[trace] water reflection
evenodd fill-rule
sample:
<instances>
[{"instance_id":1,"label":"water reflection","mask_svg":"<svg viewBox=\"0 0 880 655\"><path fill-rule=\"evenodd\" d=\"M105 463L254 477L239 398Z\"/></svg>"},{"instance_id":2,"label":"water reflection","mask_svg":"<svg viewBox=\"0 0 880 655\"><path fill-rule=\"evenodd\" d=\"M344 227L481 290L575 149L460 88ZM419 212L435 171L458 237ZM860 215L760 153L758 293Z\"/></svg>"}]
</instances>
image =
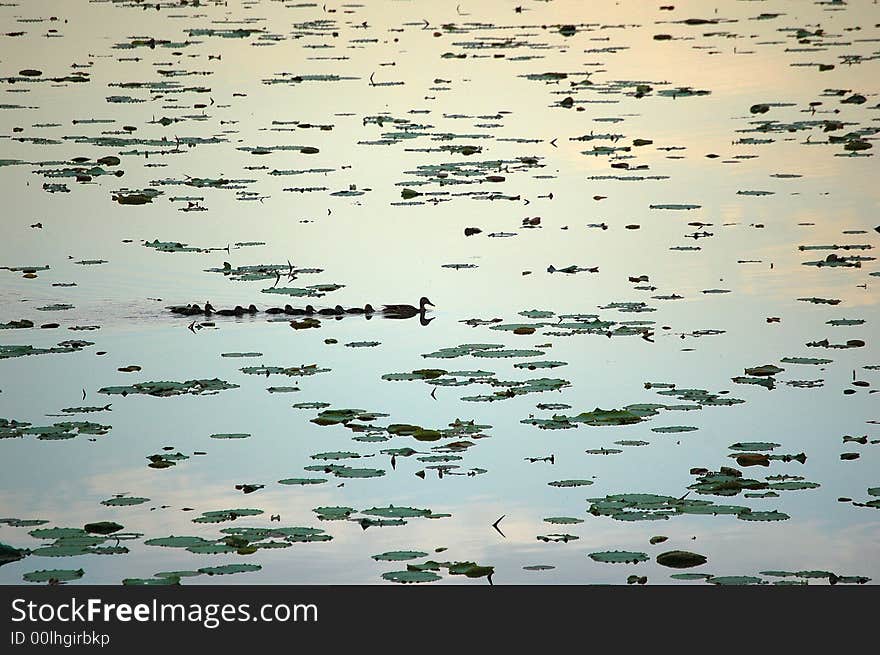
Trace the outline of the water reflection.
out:
<instances>
[{"instance_id":1,"label":"water reflection","mask_svg":"<svg viewBox=\"0 0 880 655\"><path fill-rule=\"evenodd\" d=\"M430 583L694 583L718 582L857 583L879 579L876 469L876 260L876 7L869 3L718 3L683 2L670 9L629 2L458 5L388 2L354 5L179 3L37 1L0 8L6 43L0 82L0 179L6 201L0 250L0 515L0 541L17 550L0 569L2 583L55 580L89 582ZM679 576L656 557L675 549L708 559Z\"/></svg>"}]
</instances>

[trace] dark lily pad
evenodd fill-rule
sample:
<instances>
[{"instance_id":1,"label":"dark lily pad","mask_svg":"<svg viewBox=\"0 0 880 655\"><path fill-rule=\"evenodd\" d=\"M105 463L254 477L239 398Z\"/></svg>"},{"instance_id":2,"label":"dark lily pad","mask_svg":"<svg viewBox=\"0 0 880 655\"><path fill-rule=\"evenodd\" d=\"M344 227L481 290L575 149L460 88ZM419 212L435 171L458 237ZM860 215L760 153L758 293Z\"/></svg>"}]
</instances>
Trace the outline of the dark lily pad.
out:
<instances>
[{"instance_id":1,"label":"dark lily pad","mask_svg":"<svg viewBox=\"0 0 880 655\"><path fill-rule=\"evenodd\" d=\"M668 551L658 555L656 559L657 563L663 566L674 568L689 568L699 566L708 562L705 556L687 551L675 550L677 551Z\"/></svg>"}]
</instances>

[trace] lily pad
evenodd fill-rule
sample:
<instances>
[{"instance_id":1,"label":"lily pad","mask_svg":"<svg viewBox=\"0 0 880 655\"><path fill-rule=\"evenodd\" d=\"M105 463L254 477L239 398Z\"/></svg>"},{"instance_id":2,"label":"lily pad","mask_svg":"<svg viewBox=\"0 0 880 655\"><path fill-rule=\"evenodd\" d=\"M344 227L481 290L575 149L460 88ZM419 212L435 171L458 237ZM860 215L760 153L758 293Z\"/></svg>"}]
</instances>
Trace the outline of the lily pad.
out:
<instances>
[{"instance_id":1,"label":"lily pad","mask_svg":"<svg viewBox=\"0 0 880 655\"><path fill-rule=\"evenodd\" d=\"M623 551L604 551L600 552L589 553L589 557L595 561L606 563L629 563L633 564L649 560L647 554L639 552Z\"/></svg>"},{"instance_id":2,"label":"lily pad","mask_svg":"<svg viewBox=\"0 0 880 655\"><path fill-rule=\"evenodd\" d=\"M674 568L689 568L699 566L707 562L707 558L702 555L687 551L675 550L677 551L669 551L659 554L656 559L657 563L663 566Z\"/></svg>"}]
</instances>

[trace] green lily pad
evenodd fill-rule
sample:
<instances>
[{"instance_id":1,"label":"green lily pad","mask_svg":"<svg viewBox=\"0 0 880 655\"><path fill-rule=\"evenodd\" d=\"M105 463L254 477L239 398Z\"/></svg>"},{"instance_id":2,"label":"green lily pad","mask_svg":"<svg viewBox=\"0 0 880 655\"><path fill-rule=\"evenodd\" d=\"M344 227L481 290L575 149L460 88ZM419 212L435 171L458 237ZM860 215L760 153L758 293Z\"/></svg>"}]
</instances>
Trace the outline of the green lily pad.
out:
<instances>
[{"instance_id":1,"label":"green lily pad","mask_svg":"<svg viewBox=\"0 0 880 655\"><path fill-rule=\"evenodd\" d=\"M119 506L126 506L137 505L149 502L150 498L140 497L119 496L101 501L102 506L103 505L114 507Z\"/></svg>"},{"instance_id":2,"label":"green lily pad","mask_svg":"<svg viewBox=\"0 0 880 655\"><path fill-rule=\"evenodd\" d=\"M179 548L188 548L194 546L199 546L212 543L200 537L192 536L169 536L171 537L149 539L145 541L145 545Z\"/></svg>"},{"instance_id":3,"label":"green lily pad","mask_svg":"<svg viewBox=\"0 0 880 655\"><path fill-rule=\"evenodd\" d=\"M754 585L763 584L763 580L761 578L753 576L713 576L705 580L710 584L727 586L734 585Z\"/></svg>"},{"instance_id":4,"label":"green lily pad","mask_svg":"<svg viewBox=\"0 0 880 655\"><path fill-rule=\"evenodd\" d=\"M210 576L213 575L223 575L257 571L262 569L261 565L253 564L230 564L226 565L210 567L206 567L198 569L199 572Z\"/></svg>"},{"instance_id":5,"label":"green lily pad","mask_svg":"<svg viewBox=\"0 0 880 655\"><path fill-rule=\"evenodd\" d=\"M72 570L68 569L56 569L52 570L40 570L29 572L22 575L24 581L31 582L48 582L52 581L65 582L81 578L85 574L83 569Z\"/></svg>"},{"instance_id":6,"label":"green lily pad","mask_svg":"<svg viewBox=\"0 0 880 655\"><path fill-rule=\"evenodd\" d=\"M834 360L823 358L792 357L786 357L779 360L784 363L800 364L811 365L822 365L832 363Z\"/></svg>"},{"instance_id":7,"label":"green lily pad","mask_svg":"<svg viewBox=\"0 0 880 655\"><path fill-rule=\"evenodd\" d=\"M383 573L381 577L385 580L404 584L417 583L433 582L441 579L442 577L431 571L417 571L408 570L404 571L396 571Z\"/></svg>"},{"instance_id":8,"label":"green lily pad","mask_svg":"<svg viewBox=\"0 0 880 655\"><path fill-rule=\"evenodd\" d=\"M604 551L600 552L589 553L589 557L595 561L606 563L631 563L633 564L649 560L647 554L639 552L621 551Z\"/></svg>"},{"instance_id":9,"label":"green lily pad","mask_svg":"<svg viewBox=\"0 0 880 655\"><path fill-rule=\"evenodd\" d=\"M215 379L190 380L183 382L169 382L165 381L137 383L133 385L105 387L98 390L98 393L126 395L131 394L144 394L159 397L166 397L187 394L197 395L214 393L228 389L238 388L240 385L233 384L214 378Z\"/></svg>"},{"instance_id":10,"label":"green lily pad","mask_svg":"<svg viewBox=\"0 0 880 655\"><path fill-rule=\"evenodd\" d=\"M780 446L780 444L769 442L738 442L729 446L730 449L744 451L763 451L772 450Z\"/></svg>"},{"instance_id":11,"label":"green lily pad","mask_svg":"<svg viewBox=\"0 0 880 655\"><path fill-rule=\"evenodd\" d=\"M377 555L373 555L372 559L379 561L402 561L421 558L427 556L428 553L420 551L389 551Z\"/></svg>"},{"instance_id":12,"label":"green lily pad","mask_svg":"<svg viewBox=\"0 0 880 655\"><path fill-rule=\"evenodd\" d=\"M314 508L313 510L317 515L320 520L344 520L349 518L355 511L352 507L333 506L332 506Z\"/></svg>"},{"instance_id":13,"label":"green lily pad","mask_svg":"<svg viewBox=\"0 0 880 655\"><path fill-rule=\"evenodd\" d=\"M543 542L560 543L566 543L580 538L578 536L564 533L553 533L555 534L542 535L538 535L536 539Z\"/></svg>"},{"instance_id":14,"label":"green lily pad","mask_svg":"<svg viewBox=\"0 0 880 655\"><path fill-rule=\"evenodd\" d=\"M409 507L396 507L390 504L388 507L367 509L362 511L363 514L388 518L402 518L425 517L430 517L434 515L430 509L420 509Z\"/></svg>"},{"instance_id":15,"label":"green lily pad","mask_svg":"<svg viewBox=\"0 0 880 655\"><path fill-rule=\"evenodd\" d=\"M780 521L789 519L790 516L782 512L777 511L748 511L737 514L737 518L748 521Z\"/></svg>"}]
</instances>

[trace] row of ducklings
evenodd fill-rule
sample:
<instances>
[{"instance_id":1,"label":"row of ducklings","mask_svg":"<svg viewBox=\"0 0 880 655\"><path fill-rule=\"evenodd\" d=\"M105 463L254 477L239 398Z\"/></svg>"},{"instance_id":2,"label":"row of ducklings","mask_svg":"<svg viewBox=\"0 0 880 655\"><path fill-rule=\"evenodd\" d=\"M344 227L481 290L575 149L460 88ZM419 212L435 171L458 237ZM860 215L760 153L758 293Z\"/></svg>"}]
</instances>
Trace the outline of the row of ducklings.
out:
<instances>
[{"instance_id":1,"label":"row of ducklings","mask_svg":"<svg viewBox=\"0 0 880 655\"><path fill-rule=\"evenodd\" d=\"M375 310L372 305L368 303L362 307L345 308L338 304L332 308L317 309L310 304L303 308L295 308L288 304L283 307L272 307L264 311L268 314L279 314L303 316L321 315L334 316L342 316L348 314L370 315L377 313L396 318L405 318L425 313L427 305L434 306L427 298L421 297L418 309L410 305L383 305L382 310ZM174 306L170 308L172 313L188 316L202 315L207 316L215 315L240 317L260 313L255 304L251 304L246 308L238 305L233 309L216 309L207 301L203 307L195 303L181 306Z\"/></svg>"},{"instance_id":2,"label":"row of ducklings","mask_svg":"<svg viewBox=\"0 0 880 655\"><path fill-rule=\"evenodd\" d=\"M345 308L340 305L330 308L317 309L310 304L303 308L292 307L289 303L282 307L272 307L265 310L265 314L281 314L301 316L322 315L372 314L377 311L368 303L363 307ZM233 309L215 309L208 301L203 307L195 303L182 306L174 306L170 308L172 313L188 316L202 315L207 316L213 315L242 317L248 315L254 315L260 312L254 304L250 304L247 308L238 305Z\"/></svg>"}]
</instances>

